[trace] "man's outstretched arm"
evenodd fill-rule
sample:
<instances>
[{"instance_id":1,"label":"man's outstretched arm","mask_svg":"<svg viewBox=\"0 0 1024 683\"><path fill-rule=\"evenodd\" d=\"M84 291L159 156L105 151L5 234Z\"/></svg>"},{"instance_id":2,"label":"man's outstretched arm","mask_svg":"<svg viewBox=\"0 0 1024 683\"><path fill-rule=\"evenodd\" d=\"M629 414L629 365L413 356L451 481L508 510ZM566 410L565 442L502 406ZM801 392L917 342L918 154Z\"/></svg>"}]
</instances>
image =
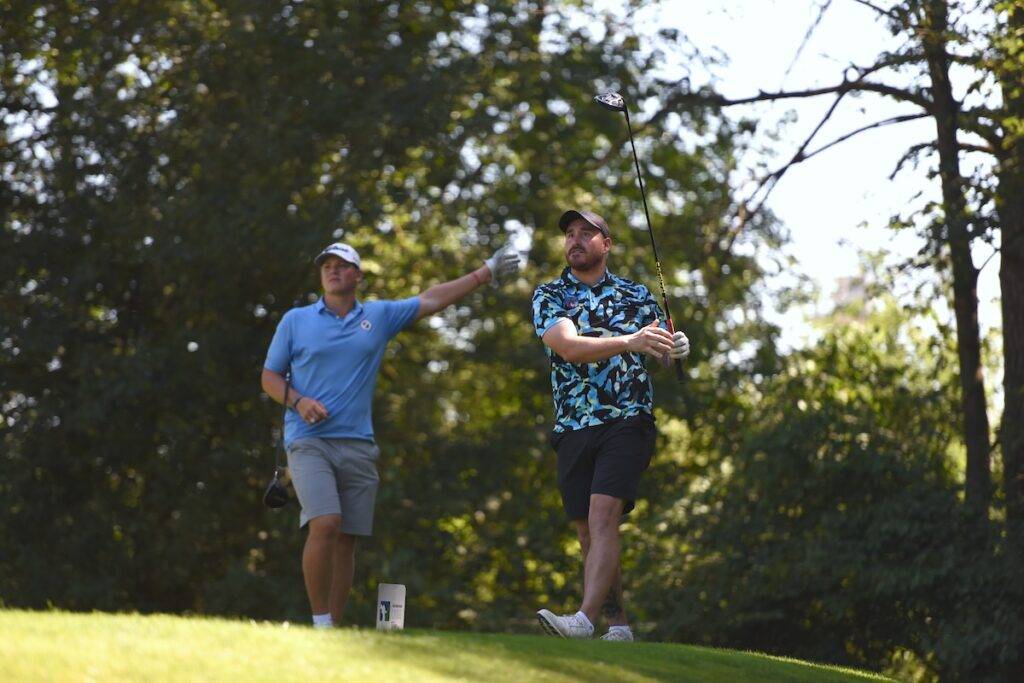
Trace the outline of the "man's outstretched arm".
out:
<instances>
[{"instance_id":1,"label":"man's outstretched arm","mask_svg":"<svg viewBox=\"0 0 1024 683\"><path fill-rule=\"evenodd\" d=\"M496 277L499 284L509 279L522 268L522 257L510 244L499 249L479 268L459 278L433 286L419 295L419 307L416 320L433 314L458 301L480 286L491 281Z\"/></svg>"}]
</instances>

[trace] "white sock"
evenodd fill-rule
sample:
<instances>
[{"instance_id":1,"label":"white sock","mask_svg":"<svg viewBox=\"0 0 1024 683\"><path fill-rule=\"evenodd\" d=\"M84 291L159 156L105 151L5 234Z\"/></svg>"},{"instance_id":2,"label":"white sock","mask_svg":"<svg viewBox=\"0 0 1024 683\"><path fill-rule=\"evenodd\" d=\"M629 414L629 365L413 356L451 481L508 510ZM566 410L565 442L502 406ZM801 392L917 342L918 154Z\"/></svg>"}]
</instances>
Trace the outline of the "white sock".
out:
<instances>
[{"instance_id":1,"label":"white sock","mask_svg":"<svg viewBox=\"0 0 1024 683\"><path fill-rule=\"evenodd\" d=\"M621 632L627 634L632 635L631 630L629 625L611 625L609 628L609 633L614 632Z\"/></svg>"},{"instance_id":2,"label":"white sock","mask_svg":"<svg viewBox=\"0 0 1024 683\"><path fill-rule=\"evenodd\" d=\"M333 624L330 612L325 614L314 614L312 617L314 628L331 628Z\"/></svg>"},{"instance_id":3,"label":"white sock","mask_svg":"<svg viewBox=\"0 0 1024 683\"><path fill-rule=\"evenodd\" d=\"M577 617L581 619L587 626L589 626L590 630L593 631L593 624L584 612L581 610L577 612Z\"/></svg>"}]
</instances>

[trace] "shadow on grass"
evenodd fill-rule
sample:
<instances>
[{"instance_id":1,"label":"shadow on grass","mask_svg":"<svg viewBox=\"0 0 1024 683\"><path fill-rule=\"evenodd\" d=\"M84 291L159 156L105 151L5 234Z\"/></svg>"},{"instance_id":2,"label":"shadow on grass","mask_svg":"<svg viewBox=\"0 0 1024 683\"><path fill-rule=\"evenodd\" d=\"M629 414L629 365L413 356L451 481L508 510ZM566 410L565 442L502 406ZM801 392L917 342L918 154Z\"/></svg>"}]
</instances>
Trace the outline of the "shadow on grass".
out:
<instances>
[{"instance_id":1,"label":"shadow on grass","mask_svg":"<svg viewBox=\"0 0 1024 683\"><path fill-rule=\"evenodd\" d=\"M481 668L504 670L510 680L527 679L531 676L593 681L710 681L716 682L771 681L805 683L886 680L882 677L807 663L768 657L752 653L732 652L698 647L656 643L612 643L596 641L569 641L546 636L498 635L411 631L385 635L375 642L374 650L386 657L399 658L444 677L460 678Z\"/></svg>"}]
</instances>

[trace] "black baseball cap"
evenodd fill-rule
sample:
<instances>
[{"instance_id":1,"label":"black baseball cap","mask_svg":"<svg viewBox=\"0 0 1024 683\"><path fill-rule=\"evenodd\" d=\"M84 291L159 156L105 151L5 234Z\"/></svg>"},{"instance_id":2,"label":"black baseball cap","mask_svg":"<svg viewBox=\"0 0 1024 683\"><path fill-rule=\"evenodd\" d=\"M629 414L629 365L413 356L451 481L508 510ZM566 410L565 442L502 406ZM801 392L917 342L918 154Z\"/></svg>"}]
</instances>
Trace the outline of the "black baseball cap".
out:
<instances>
[{"instance_id":1,"label":"black baseball cap","mask_svg":"<svg viewBox=\"0 0 1024 683\"><path fill-rule=\"evenodd\" d=\"M602 217L591 211L570 209L564 212L560 218L558 224L564 233L573 221L580 219L601 231L605 237L610 237L610 231L608 225Z\"/></svg>"}]
</instances>

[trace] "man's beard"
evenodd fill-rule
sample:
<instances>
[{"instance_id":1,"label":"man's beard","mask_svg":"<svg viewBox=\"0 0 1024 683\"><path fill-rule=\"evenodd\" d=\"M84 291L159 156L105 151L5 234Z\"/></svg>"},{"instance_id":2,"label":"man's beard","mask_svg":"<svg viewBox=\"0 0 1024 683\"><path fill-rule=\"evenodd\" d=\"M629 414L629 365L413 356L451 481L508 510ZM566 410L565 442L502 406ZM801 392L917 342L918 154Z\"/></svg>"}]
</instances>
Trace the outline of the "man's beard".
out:
<instances>
[{"instance_id":1,"label":"man's beard","mask_svg":"<svg viewBox=\"0 0 1024 683\"><path fill-rule=\"evenodd\" d=\"M574 254L570 253L565 255L567 263L572 269L584 272L589 271L599 266L602 261L602 255L598 254L588 254L588 252L582 250L578 252L582 257L582 259Z\"/></svg>"}]
</instances>

